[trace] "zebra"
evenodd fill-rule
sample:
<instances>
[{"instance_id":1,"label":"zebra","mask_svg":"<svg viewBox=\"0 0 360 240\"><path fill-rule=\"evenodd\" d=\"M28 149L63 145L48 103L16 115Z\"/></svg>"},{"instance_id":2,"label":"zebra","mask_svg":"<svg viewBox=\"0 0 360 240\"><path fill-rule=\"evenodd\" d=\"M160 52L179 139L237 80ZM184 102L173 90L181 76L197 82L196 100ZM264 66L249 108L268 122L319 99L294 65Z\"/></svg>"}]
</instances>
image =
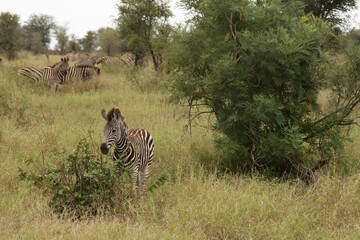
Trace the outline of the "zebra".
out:
<instances>
[{"instance_id":1,"label":"zebra","mask_svg":"<svg viewBox=\"0 0 360 240\"><path fill-rule=\"evenodd\" d=\"M90 65L84 65L80 66L73 66L69 67L67 74L66 79L71 81L78 80L85 80L89 79L93 76L96 75L100 75L101 71L101 69L97 67Z\"/></svg>"},{"instance_id":2,"label":"zebra","mask_svg":"<svg viewBox=\"0 0 360 240\"><path fill-rule=\"evenodd\" d=\"M103 108L101 111L101 115L107 122L103 130L104 134L104 138L100 148L103 155L106 155L114 144L115 146L113 160L116 162L120 161L120 170L130 170L131 182L131 190L130 194L132 199L136 202L136 185L139 187L141 198L146 189L145 183L149 173L149 167L151 166L153 158L154 146L153 139L149 132L143 129L136 128L128 130L128 126L124 118L121 114L120 109L113 107L107 113Z\"/></svg>"},{"instance_id":3,"label":"zebra","mask_svg":"<svg viewBox=\"0 0 360 240\"><path fill-rule=\"evenodd\" d=\"M37 83L39 83L42 78L43 80L43 69L38 68L34 67L24 67L18 70L18 74L19 76L23 76L32 80L36 82Z\"/></svg>"},{"instance_id":4,"label":"zebra","mask_svg":"<svg viewBox=\"0 0 360 240\"><path fill-rule=\"evenodd\" d=\"M75 66L89 65L93 65L97 64L98 61L97 57L90 57L87 53L86 55L81 57L76 61Z\"/></svg>"},{"instance_id":5,"label":"zebra","mask_svg":"<svg viewBox=\"0 0 360 240\"><path fill-rule=\"evenodd\" d=\"M58 83L59 84L64 84L67 71L68 67L68 58L61 58L61 62L56 63L53 65L44 68L44 69L33 67L25 67L18 70L18 75L21 76L31 79L38 83L42 80L47 80L48 85L49 84L53 83L54 85L53 91L56 92Z\"/></svg>"},{"instance_id":6,"label":"zebra","mask_svg":"<svg viewBox=\"0 0 360 240\"><path fill-rule=\"evenodd\" d=\"M52 81L53 85L54 84L53 92L54 94L57 90L58 83L59 84L64 84L68 68L69 68L68 62L69 60L69 58L61 58L61 62L55 64L51 66L45 67L43 71L43 78L47 80L50 85Z\"/></svg>"},{"instance_id":7,"label":"zebra","mask_svg":"<svg viewBox=\"0 0 360 240\"><path fill-rule=\"evenodd\" d=\"M120 65L127 65L126 61L121 58L117 57L105 56L101 58L96 64L100 64L101 63L105 64Z\"/></svg>"},{"instance_id":8,"label":"zebra","mask_svg":"<svg viewBox=\"0 0 360 240\"><path fill-rule=\"evenodd\" d=\"M2 58L0 58L0 68L2 65Z\"/></svg>"}]
</instances>

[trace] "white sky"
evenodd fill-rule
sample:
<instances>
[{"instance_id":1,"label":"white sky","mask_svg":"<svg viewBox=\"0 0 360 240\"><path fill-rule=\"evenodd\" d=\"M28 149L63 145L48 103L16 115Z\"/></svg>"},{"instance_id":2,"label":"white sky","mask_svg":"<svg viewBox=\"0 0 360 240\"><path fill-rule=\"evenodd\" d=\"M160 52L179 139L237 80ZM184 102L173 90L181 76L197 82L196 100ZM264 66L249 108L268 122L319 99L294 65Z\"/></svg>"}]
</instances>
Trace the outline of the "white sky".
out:
<instances>
[{"instance_id":1,"label":"white sky","mask_svg":"<svg viewBox=\"0 0 360 240\"><path fill-rule=\"evenodd\" d=\"M2 0L0 4L0 12L10 12L14 14L18 14L20 17L21 24L24 24L31 14L46 14L54 17L57 25L68 25L68 34L75 34L76 38L81 38L85 36L86 32L90 30L95 31L102 27L116 27L113 23L114 18L117 16L117 9L116 5L120 0L103 0L99 1L87 0L62 0L58 1L52 0ZM170 6L175 16L171 21L171 23L180 23L185 21L186 15L184 11L175 5L180 1L176 0L170 0ZM358 10L351 12L351 18L348 24L348 28L360 28L360 5ZM51 45L52 48L55 44L55 41L53 38Z\"/></svg>"},{"instance_id":2,"label":"white sky","mask_svg":"<svg viewBox=\"0 0 360 240\"><path fill-rule=\"evenodd\" d=\"M76 38L83 38L89 30L96 31L100 28L105 27L116 27L113 23L114 18L117 16L117 9L116 4L120 2L119 0L103 0L99 1L87 0L63 0L59 1L51 0L2 0L0 3L0 12L10 12L19 16L21 24L28 20L30 15L34 13L37 14L44 14L52 16L55 18L56 24L61 25L68 25L68 35L75 34ZM175 17L171 19L171 23L182 22L186 19L184 10L176 6L177 0L171 0L170 3L171 9ZM55 45L55 40L52 38L51 48Z\"/></svg>"}]
</instances>

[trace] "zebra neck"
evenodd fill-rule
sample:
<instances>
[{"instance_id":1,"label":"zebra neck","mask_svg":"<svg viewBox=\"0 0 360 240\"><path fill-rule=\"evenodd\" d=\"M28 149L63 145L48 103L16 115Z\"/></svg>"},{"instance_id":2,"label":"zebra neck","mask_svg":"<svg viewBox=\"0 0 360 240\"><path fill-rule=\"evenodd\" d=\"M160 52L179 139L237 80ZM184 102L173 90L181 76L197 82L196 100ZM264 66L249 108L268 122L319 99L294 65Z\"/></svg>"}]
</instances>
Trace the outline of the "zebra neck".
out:
<instances>
[{"instance_id":1,"label":"zebra neck","mask_svg":"<svg viewBox=\"0 0 360 240\"><path fill-rule=\"evenodd\" d=\"M133 150L134 150L132 145L127 136L121 138L115 143L116 145L114 152L114 160L119 160L121 159L123 164L127 162L128 157L132 154Z\"/></svg>"}]
</instances>

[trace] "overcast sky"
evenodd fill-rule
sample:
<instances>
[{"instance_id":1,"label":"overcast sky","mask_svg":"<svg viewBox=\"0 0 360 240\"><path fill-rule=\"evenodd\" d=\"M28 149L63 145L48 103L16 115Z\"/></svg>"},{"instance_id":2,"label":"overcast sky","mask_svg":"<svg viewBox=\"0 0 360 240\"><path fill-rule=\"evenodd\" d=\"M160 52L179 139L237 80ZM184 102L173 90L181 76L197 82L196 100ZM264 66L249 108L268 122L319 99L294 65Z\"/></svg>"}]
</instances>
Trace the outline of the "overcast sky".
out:
<instances>
[{"instance_id":1,"label":"overcast sky","mask_svg":"<svg viewBox=\"0 0 360 240\"><path fill-rule=\"evenodd\" d=\"M117 16L117 10L116 5L120 0L104 0L100 1L82 0L63 0L59 1L39 0L1 0L0 7L0 12L10 12L14 14L18 14L20 17L21 24L24 24L31 14L46 14L54 17L57 25L63 25L67 24L68 28L68 34L75 34L76 38L81 38L85 36L86 32L90 30L95 31L102 27L116 27L113 23L114 18ZM171 9L175 17L170 21L173 23L178 22L180 23L185 21L186 15L182 8L176 7L178 0L170 0ZM360 28L360 10L351 12L351 21L347 24L351 27ZM52 47L56 44L54 39L51 44Z\"/></svg>"},{"instance_id":2,"label":"overcast sky","mask_svg":"<svg viewBox=\"0 0 360 240\"><path fill-rule=\"evenodd\" d=\"M116 5L120 0L104 0L100 1L82 0L63 0L59 1L39 0L2 0L0 4L0 12L10 12L19 16L21 24L28 20L29 16L34 13L37 14L46 14L54 17L57 25L68 25L68 34L74 34L78 38L84 37L88 30L96 31L100 28L105 27L116 27L113 23L114 18L117 16L117 10ZM172 0L170 2L172 12L176 16L170 21L173 23L178 22L182 22L186 19L185 12L180 8L176 6L178 1ZM51 46L55 46L55 41L53 38Z\"/></svg>"}]
</instances>

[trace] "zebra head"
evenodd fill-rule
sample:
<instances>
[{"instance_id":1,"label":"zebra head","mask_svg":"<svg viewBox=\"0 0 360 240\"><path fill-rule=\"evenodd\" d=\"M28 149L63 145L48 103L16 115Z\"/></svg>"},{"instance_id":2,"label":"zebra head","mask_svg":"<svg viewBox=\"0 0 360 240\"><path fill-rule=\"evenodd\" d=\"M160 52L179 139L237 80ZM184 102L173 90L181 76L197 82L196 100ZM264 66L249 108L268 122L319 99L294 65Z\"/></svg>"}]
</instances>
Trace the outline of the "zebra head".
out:
<instances>
[{"instance_id":1,"label":"zebra head","mask_svg":"<svg viewBox=\"0 0 360 240\"><path fill-rule=\"evenodd\" d=\"M55 65L54 64L54 68L56 68L58 69L57 73L58 71L58 78L60 79L60 83L63 84L65 81L66 76L69 66L68 61L69 63L69 57L65 57L67 58L61 58L61 62L59 64Z\"/></svg>"},{"instance_id":2,"label":"zebra head","mask_svg":"<svg viewBox=\"0 0 360 240\"><path fill-rule=\"evenodd\" d=\"M122 139L126 139L127 132L128 128L123 116L121 114L120 110L117 108L112 107L107 113L104 109L101 110L101 114L102 116L107 122L103 130L104 134L104 138L100 148L103 154L107 154L112 146L117 142L121 140Z\"/></svg>"}]
</instances>

